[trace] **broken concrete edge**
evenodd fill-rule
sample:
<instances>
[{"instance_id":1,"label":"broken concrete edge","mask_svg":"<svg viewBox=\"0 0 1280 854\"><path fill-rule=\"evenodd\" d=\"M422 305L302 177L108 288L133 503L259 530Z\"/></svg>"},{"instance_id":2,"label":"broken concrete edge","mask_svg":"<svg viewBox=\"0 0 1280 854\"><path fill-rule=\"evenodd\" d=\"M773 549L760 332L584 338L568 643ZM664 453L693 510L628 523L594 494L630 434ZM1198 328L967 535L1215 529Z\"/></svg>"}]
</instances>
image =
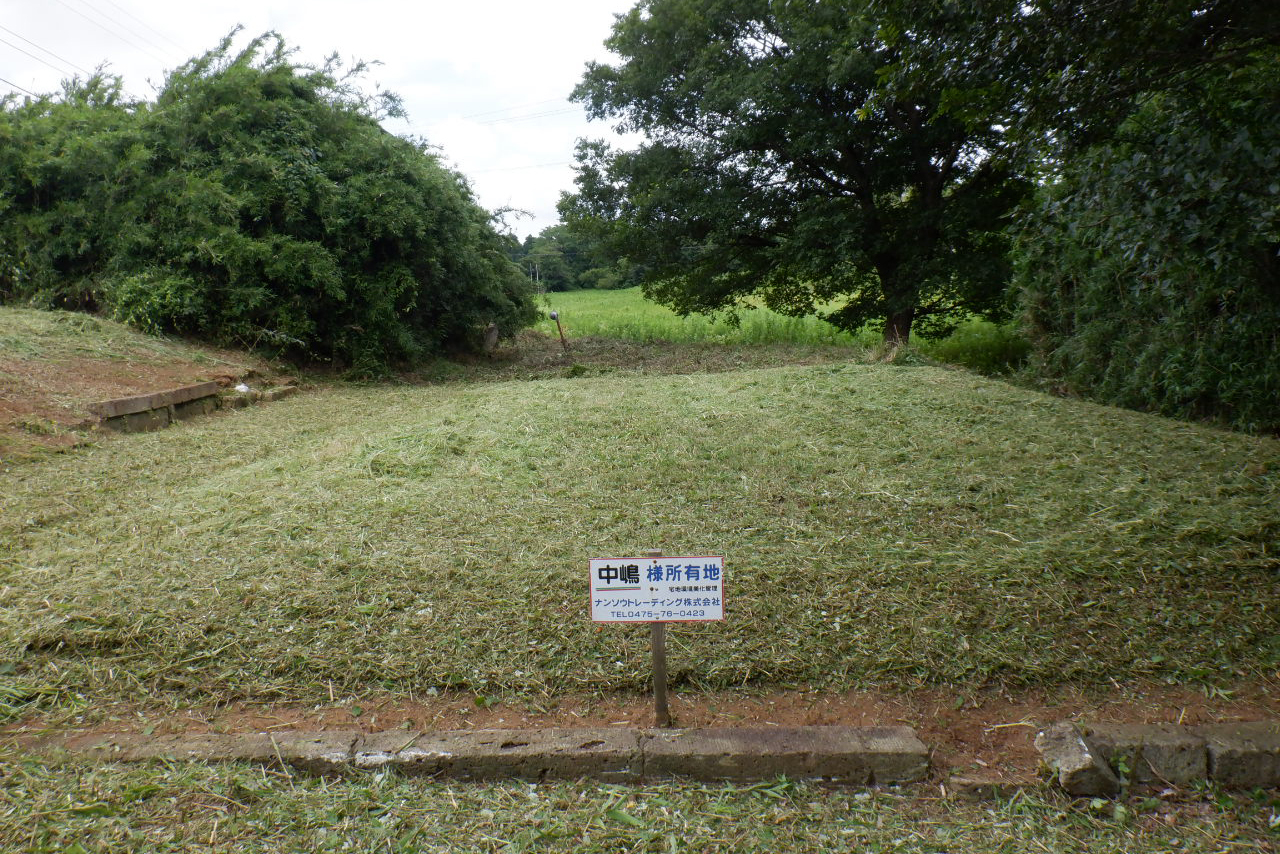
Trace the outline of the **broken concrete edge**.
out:
<instances>
[{"instance_id":1,"label":"broken concrete edge","mask_svg":"<svg viewBox=\"0 0 1280 854\"><path fill-rule=\"evenodd\" d=\"M237 409L259 402L274 402L295 394L300 389L293 383L248 392L224 391L222 382L211 381L167 391L93 404L89 408L98 418L84 423L80 428L89 429L98 426L126 433L145 432L161 429L174 422L209 414L219 409L228 408Z\"/></svg>"},{"instance_id":2,"label":"broken concrete edge","mask_svg":"<svg viewBox=\"0 0 1280 854\"><path fill-rule=\"evenodd\" d=\"M178 735L105 734L57 736L24 745L27 751L42 755L66 755L118 762L181 760L204 762L251 762L292 769L306 774L339 776L352 771L393 770L407 775L479 781L515 778L529 780L592 778L616 784L682 777L702 781L754 782L781 777L856 785L914 783L929 775L929 751L909 727L801 726L797 727L679 729L675 730L600 728L426 732L391 731L372 733L353 731Z\"/></svg>"},{"instance_id":3,"label":"broken concrete edge","mask_svg":"<svg viewBox=\"0 0 1280 854\"><path fill-rule=\"evenodd\" d=\"M1034 743L1060 784L1070 794L1082 797L1113 797L1130 784L1183 786L1208 780L1229 789L1280 788L1280 721L1260 721L1183 727L1169 724L1135 725L1103 724L1079 724L1062 720L1038 733Z\"/></svg>"}]
</instances>

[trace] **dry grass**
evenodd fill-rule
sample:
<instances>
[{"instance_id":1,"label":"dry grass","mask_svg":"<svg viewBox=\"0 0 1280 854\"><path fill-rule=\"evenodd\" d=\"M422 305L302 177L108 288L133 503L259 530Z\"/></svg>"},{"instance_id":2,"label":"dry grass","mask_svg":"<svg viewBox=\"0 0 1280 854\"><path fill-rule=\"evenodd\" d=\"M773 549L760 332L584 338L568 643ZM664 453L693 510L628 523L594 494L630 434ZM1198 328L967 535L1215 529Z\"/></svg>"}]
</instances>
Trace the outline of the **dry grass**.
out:
<instances>
[{"instance_id":1,"label":"dry grass","mask_svg":"<svg viewBox=\"0 0 1280 854\"><path fill-rule=\"evenodd\" d=\"M340 782L296 779L267 770L233 766L92 767L0 761L0 847L34 853L131 851L319 852L324 851L411 852L733 852L975 852L1048 851L1129 854L1274 850L1280 839L1280 800L1263 795L1231 797L1211 792L1173 798L1073 804L1049 791L1028 792L1002 803L978 804L939 800L923 789L905 792L832 790L780 781L751 786L664 783L629 788L587 783L466 785L410 780L391 775L367 775Z\"/></svg>"},{"instance_id":2,"label":"dry grass","mask_svg":"<svg viewBox=\"0 0 1280 854\"><path fill-rule=\"evenodd\" d=\"M844 364L667 376L626 374L420 387L334 387L257 410L234 413L4 472L0 524L2 689L11 708L76 707L105 698L216 702L239 698L317 701L339 692L411 694L438 687L534 696L572 690L640 688L649 675L644 628L595 628L585 616L586 558L658 547L673 553L726 553L729 573L728 621L672 630L671 671L676 685L977 686L993 684L1090 685L1150 677L1220 689L1238 680L1272 680L1279 662L1280 443L1041 395L943 368Z\"/></svg>"}]
</instances>

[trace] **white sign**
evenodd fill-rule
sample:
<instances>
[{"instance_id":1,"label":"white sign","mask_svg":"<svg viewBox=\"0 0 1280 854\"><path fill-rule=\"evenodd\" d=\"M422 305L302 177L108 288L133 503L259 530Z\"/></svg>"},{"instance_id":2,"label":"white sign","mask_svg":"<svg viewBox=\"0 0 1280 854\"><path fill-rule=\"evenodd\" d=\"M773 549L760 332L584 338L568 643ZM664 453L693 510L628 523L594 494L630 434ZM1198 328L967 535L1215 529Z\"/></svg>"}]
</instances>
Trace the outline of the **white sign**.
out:
<instances>
[{"instance_id":1,"label":"white sign","mask_svg":"<svg viewBox=\"0 0 1280 854\"><path fill-rule=\"evenodd\" d=\"M724 556L681 556L653 558L609 558L589 559L592 621L613 623L713 621L722 620L724 613Z\"/></svg>"}]
</instances>

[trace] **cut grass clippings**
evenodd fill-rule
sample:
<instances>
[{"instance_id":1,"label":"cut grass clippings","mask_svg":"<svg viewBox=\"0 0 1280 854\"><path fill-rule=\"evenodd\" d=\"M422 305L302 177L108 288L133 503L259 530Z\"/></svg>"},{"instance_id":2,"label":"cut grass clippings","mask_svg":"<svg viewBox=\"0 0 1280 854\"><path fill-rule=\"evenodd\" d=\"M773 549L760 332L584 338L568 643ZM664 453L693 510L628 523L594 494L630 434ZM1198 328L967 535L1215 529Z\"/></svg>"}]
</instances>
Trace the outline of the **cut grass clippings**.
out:
<instances>
[{"instance_id":1,"label":"cut grass clippings","mask_svg":"<svg viewBox=\"0 0 1280 854\"><path fill-rule=\"evenodd\" d=\"M677 376L620 376L424 387L339 387L4 472L0 516L0 680L15 698L10 713L140 698L201 703L235 700L317 702L334 695L461 689L487 695L642 689L650 676L646 627L595 627L586 616L586 559L660 548L671 554L725 553L728 562L726 622L675 626L669 634L672 683L705 688L806 683L823 688L1074 684L1088 686L1151 678L1218 689L1240 680L1270 680L1280 665L1280 558L1280 443L1048 396L939 368L844 364Z\"/></svg>"},{"instance_id":2,"label":"cut grass clippings","mask_svg":"<svg viewBox=\"0 0 1280 854\"><path fill-rule=\"evenodd\" d=\"M68 763L0 761L0 848L29 854L126 851L142 854L165 851L310 852L334 851L405 852L733 852L971 852L1046 851L1130 854L1274 850L1280 839L1280 802L1274 796L1229 796L1211 792L1122 802L1073 802L1046 790L1023 792L1004 802L978 804L930 797L926 792L832 790L780 780L750 786L661 783L625 787L586 782L535 785L517 782L484 785L412 780L392 774L366 774L339 781L308 779L248 766L80 766Z\"/></svg>"}]
</instances>

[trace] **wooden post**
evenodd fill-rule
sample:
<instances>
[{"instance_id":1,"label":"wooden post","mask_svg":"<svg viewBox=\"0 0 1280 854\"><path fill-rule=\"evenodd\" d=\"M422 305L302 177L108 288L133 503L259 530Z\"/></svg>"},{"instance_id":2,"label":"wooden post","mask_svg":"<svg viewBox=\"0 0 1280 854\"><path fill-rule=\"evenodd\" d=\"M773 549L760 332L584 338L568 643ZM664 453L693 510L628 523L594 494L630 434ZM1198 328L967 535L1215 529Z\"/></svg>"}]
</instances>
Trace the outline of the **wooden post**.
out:
<instances>
[{"instance_id":1,"label":"wooden post","mask_svg":"<svg viewBox=\"0 0 1280 854\"><path fill-rule=\"evenodd\" d=\"M668 727L672 725L668 706L667 691L666 635L664 622L652 622L651 627L651 646L653 666L653 677L655 708L655 726L660 727ZM662 556L661 550L648 550L645 555L653 560Z\"/></svg>"},{"instance_id":2,"label":"wooden post","mask_svg":"<svg viewBox=\"0 0 1280 854\"><path fill-rule=\"evenodd\" d=\"M569 346L559 319L558 312L552 310L548 316L555 321L559 335L563 350L568 353Z\"/></svg>"}]
</instances>

